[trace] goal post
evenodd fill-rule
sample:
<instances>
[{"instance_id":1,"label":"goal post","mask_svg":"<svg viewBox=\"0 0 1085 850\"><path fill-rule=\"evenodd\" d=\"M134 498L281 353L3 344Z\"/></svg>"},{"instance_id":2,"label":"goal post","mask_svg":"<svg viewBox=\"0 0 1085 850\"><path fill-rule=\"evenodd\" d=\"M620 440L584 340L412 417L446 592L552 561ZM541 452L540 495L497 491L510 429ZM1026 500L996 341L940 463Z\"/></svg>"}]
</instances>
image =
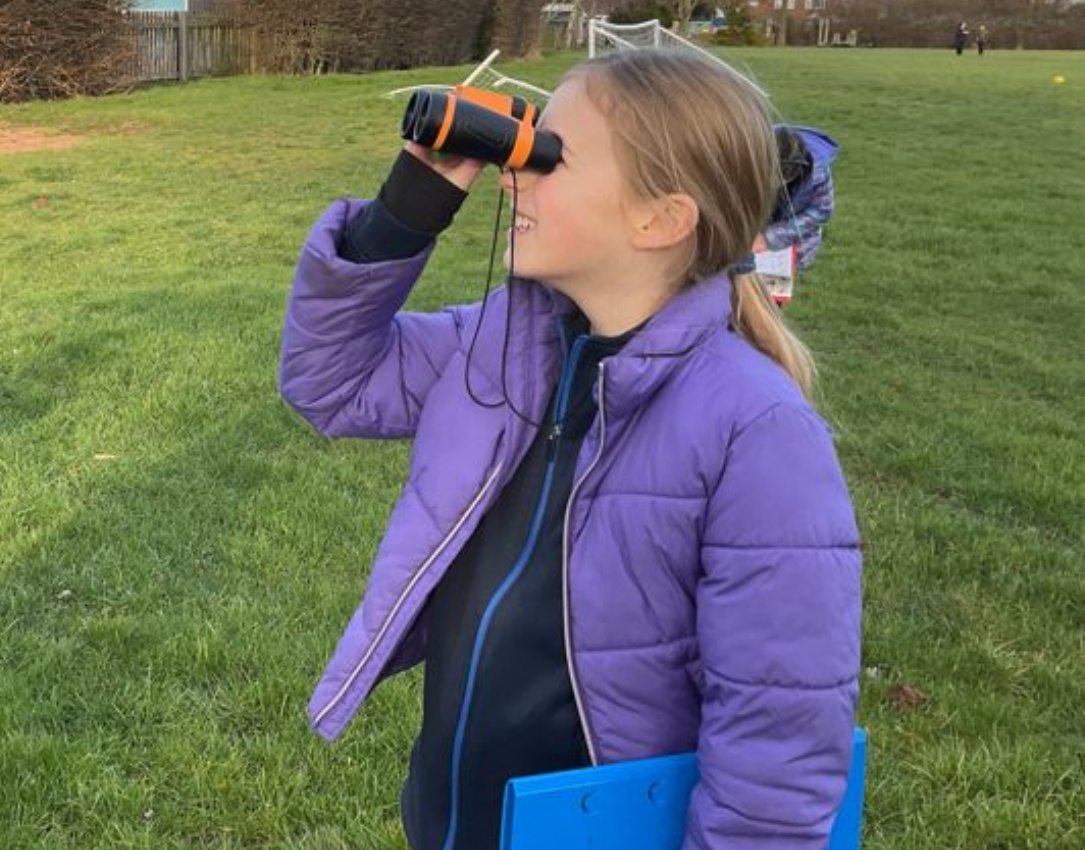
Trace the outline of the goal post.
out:
<instances>
[{"instance_id":1,"label":"goal post","mask_svg":"<svg viewBox=\"0 0 1085 850\"><path fill-rule=\"evenodd\" d=\"M589 22L589 36L588 41L589 57L593 58L606 52L617 50L662 46L662 27L657 19L631 24L615 24L593 17Z\"/></svg>"},{"instance_id":2,"label":"goal post","mask_svg":"<svg viewBox=\"0 0 1085 850\"><path fill-rule=\"evenodd\" d=\"M731 73L738 74L762 96L768 98L768 93L752 79L751 74L741 72L722 58L664 27L657 19L634 24L615 24L593 17L589 22L588 31L589 57L593 58L612 51L662 47L695 53L728 69Z\"/></svg>"}]
</instances>

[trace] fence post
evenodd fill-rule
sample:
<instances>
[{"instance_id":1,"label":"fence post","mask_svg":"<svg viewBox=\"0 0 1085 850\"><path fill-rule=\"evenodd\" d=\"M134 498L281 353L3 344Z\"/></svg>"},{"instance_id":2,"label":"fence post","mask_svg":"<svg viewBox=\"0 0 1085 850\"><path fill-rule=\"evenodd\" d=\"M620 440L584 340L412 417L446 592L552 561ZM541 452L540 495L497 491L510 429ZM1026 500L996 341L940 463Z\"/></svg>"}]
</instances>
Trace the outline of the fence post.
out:
<instances>
[{"instance_id":1,"label":"fence post","mask_svg":"<svg viewBox=\"0 0 1085 850\"><path fill-rule=\"evenodd\" d=\"M187 12L182 11L177 13L178 21L178 63L179 77L181 82L186 82L189 76L188 57L188 45Z\"/></svg>"}]
</instances>

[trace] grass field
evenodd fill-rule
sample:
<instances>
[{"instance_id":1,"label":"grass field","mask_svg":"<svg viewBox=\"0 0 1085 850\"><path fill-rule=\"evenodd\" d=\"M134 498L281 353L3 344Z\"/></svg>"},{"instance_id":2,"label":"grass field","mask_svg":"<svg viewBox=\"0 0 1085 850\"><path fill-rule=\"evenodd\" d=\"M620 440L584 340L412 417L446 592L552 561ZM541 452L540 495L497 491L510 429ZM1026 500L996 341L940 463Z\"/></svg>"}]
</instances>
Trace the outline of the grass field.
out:
<instances>
[{"instance_id":1,"label":"grass field","mask_svg":"<svg viewBox=\"0 0 1085 850\"><path fill-rule=\"evenodd\" d=\"M463 68L346 77L217 79L96 100L0 107L0 130L32 127L81 138L69 149L0 155L0 846L5 850L175 848L401 849L397 792L418 717L418 674L385 683L339 744L329 747L306 730L308 693L352 609L405 469L408 445L323 442L280 403L274 387L280 322L294 258L308 227L334 196L374 193L395 153L402 102L380 97L394 86L461 79ZM771 91L783 117L829 129L844 146L836 172L838 210L817 263L788 314L821 358L821 407L835 428L866 538L865 633L861 719L872 738L864 849L1075 850L1085 846L1085 260L1085 53L994 52L982 58L929 51L787 49L733 51ZM481 295L496 195L492 175L471 198L412 299L425 309ZM553 85L573 55L504 66L538 83Z\"/></svg>"}]
</instances>

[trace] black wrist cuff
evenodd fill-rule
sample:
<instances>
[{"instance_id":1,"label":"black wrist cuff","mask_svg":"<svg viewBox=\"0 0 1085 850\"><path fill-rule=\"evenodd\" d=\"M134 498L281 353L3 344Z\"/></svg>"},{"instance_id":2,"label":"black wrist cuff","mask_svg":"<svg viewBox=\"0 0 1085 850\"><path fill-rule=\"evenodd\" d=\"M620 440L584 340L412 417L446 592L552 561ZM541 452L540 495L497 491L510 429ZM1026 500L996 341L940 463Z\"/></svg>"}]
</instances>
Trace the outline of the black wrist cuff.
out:
<instances>
[{"instance_id":1,"label":"black wrist cuff","mask_svg":"<svg viewBox=\"0 0 1085 850\"><path fill-rule=\"evenodd\" d=\"M436 235L449 226L468 194L425 163L403 149L394 163L390 173L383 185L378 197L392 216L412 230Z\"/></svg>"}]
</instances>

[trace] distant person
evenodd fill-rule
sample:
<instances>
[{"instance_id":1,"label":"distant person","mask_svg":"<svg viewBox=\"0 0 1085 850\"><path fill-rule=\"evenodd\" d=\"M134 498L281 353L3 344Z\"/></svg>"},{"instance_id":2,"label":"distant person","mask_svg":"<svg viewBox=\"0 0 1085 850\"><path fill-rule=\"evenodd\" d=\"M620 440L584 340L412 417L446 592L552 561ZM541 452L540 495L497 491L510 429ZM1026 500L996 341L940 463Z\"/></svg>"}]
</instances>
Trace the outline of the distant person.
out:
<instances>
[{"instance_id":1,"label":"distant person","mask_svg":"<svg viewBox=\"0 0 1085 850\"><path fill-rule=\"evenodd\" d=\"M793 246L795 250L795 272L810 268L823 239L823 228L835 211L835 195L831 167L839 149L838 143L825 133L814 128L782 124L774 127L780 168L780 185L768 223L756 237L751 249L754 255L767 251L777 251ZM756 270L756 257L750 255L734 267L735 273L748 273ZM780 305L790 299L790 290L783 290L772 294L773 299Z\"/></svg>"},{"instance_id":2,"label":"distant person","mask_svg":"<svg viewBox=\"0 0 1085 850\"><path fill-rule=\"evenodd\" d=\"M965 48L969 32L966 21L960 21L957 26L953 38L953 45L957 55L961 56Z\"/></svg>"},{"instance_id":3,"label":"distant person","mask_svg":"<svg viewBox=\"0 0 1085 850\"><path fill-rule=\"evenodd\" d=\"M975 40L978 53L981 57L984 54L987 46L988 38L987 28L981 24L978 28Z\"/></svg>"}]
</instances>

